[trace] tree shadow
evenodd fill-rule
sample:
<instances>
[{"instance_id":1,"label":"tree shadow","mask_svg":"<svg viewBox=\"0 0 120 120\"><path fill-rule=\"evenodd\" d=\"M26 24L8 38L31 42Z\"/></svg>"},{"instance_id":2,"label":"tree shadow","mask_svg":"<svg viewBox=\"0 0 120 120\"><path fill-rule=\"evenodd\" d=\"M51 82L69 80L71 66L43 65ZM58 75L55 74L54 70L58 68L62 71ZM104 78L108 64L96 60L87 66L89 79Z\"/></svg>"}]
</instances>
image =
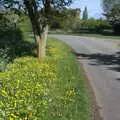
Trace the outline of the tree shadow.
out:
<instances>
[{"instance_id":1,"label":"tree shadow","mask_svg":"<svg viewBox=\"0 0 120 120\"><path fill-rule=\"evenodd\" d=\"M117 52L113 54L108 54L110 55L106 54L97 53L95 54L89 54L75 53L75 54L78 58L81 57L84 59L84 58L92 61L93 62L89 64L91 65L100 66L101 65L105 65L107 69L112 70L118 72L120 72L120 52ZM120 78L117 79L120 80Z\"/></svg>"}]
</instances>

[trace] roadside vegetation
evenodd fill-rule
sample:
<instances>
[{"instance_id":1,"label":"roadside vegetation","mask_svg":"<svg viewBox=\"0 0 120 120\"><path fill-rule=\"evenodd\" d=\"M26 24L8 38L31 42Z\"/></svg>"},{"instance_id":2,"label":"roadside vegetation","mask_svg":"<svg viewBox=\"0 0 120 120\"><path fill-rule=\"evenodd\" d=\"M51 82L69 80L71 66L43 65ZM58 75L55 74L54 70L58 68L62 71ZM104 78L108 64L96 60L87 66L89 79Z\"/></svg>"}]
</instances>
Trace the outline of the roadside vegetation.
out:
<instances>
[{"instance_id":1,"label":"roadside vegetation","mask_svg":"<svg viewBox=\"0 0 120 120\"><path fill-rule=\"evenodd\" d=\"M119 33L115 33L113 28L111 24L108 24L110 23L106 20L98 19L98 20L91 18L92 19L84 20L80 19L76 19L76 21L72 21L72 24L70 20L70 23L68 19L67 22L66 20L67 24L65 23L64 22L64 27L61 26L60 28L50 28L52 29L48 32L51 34L61 34L76 35L85 36L92 37L103 38L120 39L120 35ZM70 25L67 25L68 23Z\"/></svg>"},{"instance_id":2,"label":"roadside vegetation","mask_svg":"<svg viewBox=\"0 0 120 120\"><path fill-rule=\"evenodd\" d=\"M6 119L10 120L15 119L15 120L20 119L26 119L31 120L29 119L50 120L68 120L72 119L77 120L91 120L91 109L88 97L88 93L84 83L84 77L80 71L77 64L76 59L72 51L71 47L60 41L53 38L49 38L47 46L47 57L40 60L32 56L30 56L27 53L21 56L14 59L13 62L8 64L4 72L0 72L0 94L1 98L0 107L0 119ZM29 39L29 34L27 34L25 38ZM31 44L32 37L29 42L27 42ZM34 48L32 52L31 50L31 55L34 50ZM25 48L27 47L23 45Z\"/></svg>"},{"instance_id":3,"label":"roadside vegetation","mask_svg":"<svg viewBox=\"0 0 120 120\"><path fill-rule=\"evenodd\" d=\"M87 89L85 86L85 79L81 69L78 66L75 55L72 52L72 48L67 45L61 41L51 38L47 39L46 57L41 59L37 59L37 52L30 22L26 16L22 16L22 21L16 24L16 28L14 23L7 21L1 22L0 37L0 97L0 119L3 120L26 120L24 119L31 120L71 120L69 119L78 120L91 120L92 112Z\"/></svg>"},{"instance_id":4,"label":"roadside vegetation","mask_svg":"<svg viewBox=\"0 0 120 120\"><path fill-rule=\"evenodd\" d=\"M106 21L101 19L97 20L92 18L88 19L87 7L85 7L84 18L80 20L80 9L65 9L65 7L70 5L73 2L70 0L53 0L52 2L44 0L34 0L30 1L26 0L15 0L17 1L2 0L0 3L0 101L0 119L3 120L69 120L91 120L92 112L87 89L85 86L84 76L76 61L76 58L71 47L60 41L53 38L47 38L48 28L49 24L51 31L57 29L60 31L67 31L64 33L76 33L80 35L84 35L91 34L96 36L110 34L119 36L119 19L113 19L114 18L113 14L118 13L115 15L119 16L118 7L113 7L110 11L108 15ZM117 20L117 24L115 21Z\"/></svg>"}]
</instances>

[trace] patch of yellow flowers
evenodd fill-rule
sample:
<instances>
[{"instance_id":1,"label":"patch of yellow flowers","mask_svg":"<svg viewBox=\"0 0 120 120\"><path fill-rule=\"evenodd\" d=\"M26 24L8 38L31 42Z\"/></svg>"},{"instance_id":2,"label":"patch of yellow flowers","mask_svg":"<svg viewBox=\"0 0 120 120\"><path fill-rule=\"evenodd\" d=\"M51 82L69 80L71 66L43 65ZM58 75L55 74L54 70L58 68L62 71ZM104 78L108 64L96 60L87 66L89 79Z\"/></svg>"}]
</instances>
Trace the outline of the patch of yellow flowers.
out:
<instances>
[{"instance_id":1,"label":"patch of yellow flowers","mask_svg":"<svg viewBox=\"0 0 120 120\"><path fill-rule=\"evenodd\" d=\"M6 119L9 120L22 120L35 119L41 117L39 116L44 116L45 112L44 112L48 107L49 99L48 95L50 94L49 91L49 89L54 80L56 80L56 65L55 65L53 60L48 58L43 59L39 60L35 58L31 57L25 57L21 58L15 59L13 64L9 64L7 68L7 71L3 73L0 73L0 100L1 98L0 105L0 120Z\"/></svg>"}]
</instances>

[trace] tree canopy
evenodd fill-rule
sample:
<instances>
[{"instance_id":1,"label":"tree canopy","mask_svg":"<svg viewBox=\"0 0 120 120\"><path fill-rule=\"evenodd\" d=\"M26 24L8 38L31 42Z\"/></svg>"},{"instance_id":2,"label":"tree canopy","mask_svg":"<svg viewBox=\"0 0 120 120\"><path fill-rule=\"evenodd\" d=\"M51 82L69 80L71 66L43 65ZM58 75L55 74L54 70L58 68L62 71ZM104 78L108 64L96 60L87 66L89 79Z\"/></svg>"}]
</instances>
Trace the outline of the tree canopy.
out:
<instances>
[{"instance_id":1,"label":"tree canopy","mask_svg":"<svg viewBox=\"0 0 120 120\"><path fill-rule=\"evenodd\" d=\"M53 11L52 13L52 8L54 8L58 10L59 9L61 9L65 7L65 6L69 6L72 2L72 0L1 0L0 2L0 6L4 6L4 8L12 8L16 9L21 10L27 13L30 19L32 25L33 31L35 38L38 49L38 57L40 58L45 56L45 45L46 47L45 42L46 44L45 40L47 35L48 27L47 28L48 23L52 18L53 14L52 16Z\"/></svg>"},{"instance_id":2,"label":"tree canopy","mask_svg":"<svg viewBox=\"0 0 120 120\"><path fill-rule=\"evenodd\" d=\"M109 12L115 4L119 4L120 2L120 0L102 0L102 4L104 12Z\"/></svg>"},{"instance_id":3,"label":"tree canopy","mask_svg":"<svg viewBox=\"0 0 120 120\"><path fill-rule=\"evenodd\" d=\"M114 30L116 33L120 33L120 4L115 4L111 10L106 14L106 16L111 25L113 26Z\"/></svg>"}]
</instances>

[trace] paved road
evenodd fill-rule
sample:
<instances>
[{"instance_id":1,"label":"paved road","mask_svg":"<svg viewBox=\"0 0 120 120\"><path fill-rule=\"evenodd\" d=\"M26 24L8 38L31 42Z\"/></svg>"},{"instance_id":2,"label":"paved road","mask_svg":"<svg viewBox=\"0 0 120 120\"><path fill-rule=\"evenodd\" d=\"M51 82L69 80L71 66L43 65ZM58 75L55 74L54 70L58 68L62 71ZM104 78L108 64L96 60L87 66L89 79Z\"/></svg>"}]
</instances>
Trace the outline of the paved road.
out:
<instances>
[{"instance_id":1,"label":"paved road","mask_svg":"<svg viewBox=\"0 0 120 120\"><path fill-rule=\"evenodd\" d=\"M67 43L71 45L75 50L78 57L81 63L82 63L90 81L95 93L97 101L101 109L100 111L102 116L104 117L104 120L120 120L120 48L116 45L119 44L120 44L120 40L109 40L94 38L74 36L56 35L52 35L52 37L55 37L59 39L63 40Z\"/></svg>"}]
</instances>

